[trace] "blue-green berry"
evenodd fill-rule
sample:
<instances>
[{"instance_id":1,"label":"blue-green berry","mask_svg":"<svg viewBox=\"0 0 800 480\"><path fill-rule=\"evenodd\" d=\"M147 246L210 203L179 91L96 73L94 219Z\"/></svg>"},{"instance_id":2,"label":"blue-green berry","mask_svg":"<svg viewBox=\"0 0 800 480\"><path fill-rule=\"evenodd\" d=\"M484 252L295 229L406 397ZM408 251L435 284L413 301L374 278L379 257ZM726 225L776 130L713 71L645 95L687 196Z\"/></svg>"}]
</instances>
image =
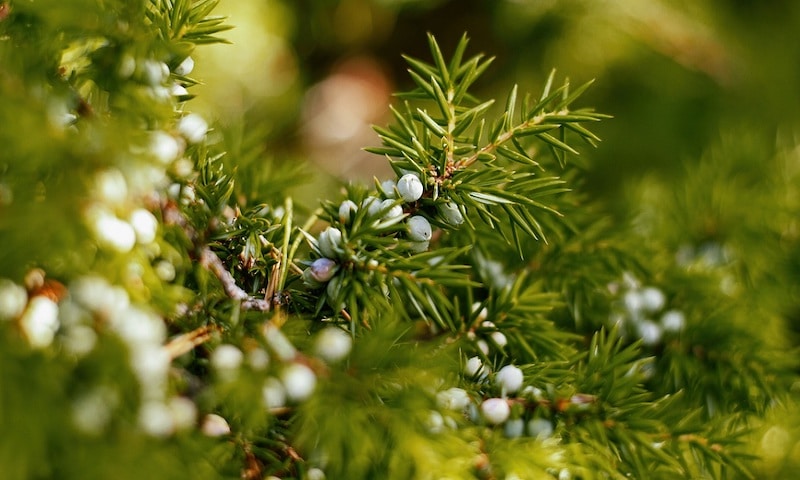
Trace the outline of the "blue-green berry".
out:
<instances>
[{"instance_id":1,"label":"blue-green berry","mask_svg":"<svg viewBox=\"0 0 800 480\"><path fill-rule=\"evenodd\" d=\"M338 228L332 227L328 227L319 235L318 246L321 254L325 257L330 258L334 258L338 257L338 251L341 247L342 239L342 233Z\"/></svg>"},{"instance_id":2,"label":"blue-green berry","mask_svg":"<svg viewBox=\"0 0 800 480\"><path fill-rule=\"evenodd\" d=\"M448 224L455 226L461 225L464 221L464 218L457 204L451 202L447 202L440 205L439 210L442 216Z\"/></svg>"}]
</instances>

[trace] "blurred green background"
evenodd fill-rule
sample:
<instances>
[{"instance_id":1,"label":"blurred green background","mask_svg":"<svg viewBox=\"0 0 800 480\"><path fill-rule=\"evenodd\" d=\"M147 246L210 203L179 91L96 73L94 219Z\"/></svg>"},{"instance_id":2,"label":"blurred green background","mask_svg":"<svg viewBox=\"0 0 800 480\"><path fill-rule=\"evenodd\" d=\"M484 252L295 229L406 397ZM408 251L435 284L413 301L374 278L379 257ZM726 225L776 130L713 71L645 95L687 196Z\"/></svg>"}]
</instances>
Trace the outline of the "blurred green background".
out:
<instances>
[{"instance_id":1,"label":"blurred green background","mask_svg":"<svg viewBox=\"0 0 800 480\"><path fill-rule=\"evenodd\" d=\"M385 171L385 162L361 152L360 148L377 142L368 125L385 123L390 92L411 87L401 53L428 59L425 31L433 33L447 53L465 31L471 39L471 52L496 56L495 64L477 86L485 97L502 97L514 82L524 91L537 92L551 69L579 84L595 79L583 102L615 117L597 128L604 145L590 153L588 190L613 195L627 180L648 173L670 176L680 165L698 157L729 130L754 132L769 142L778 135L792 135L798 122L800 63L800 2L793 0L703 0L683 1L637 0L302 0L296 1L238 0L222 2L220 10L236 28L226 34L233 45L219 45L201 50L198 75L207 84L198 91L201 110L224 123L246 119L249 125L260 125L269 151L290 161L309 158L335 177L369 179Z\"/></svg>"},{"instance_id":2,"label":"blurred green background","mask_svg":"<svg viewBox=\"0 0 800 480\"><path fill-rule=\"evenodd\" d=\"M796 0L333 0L227 0L218 9L236 28L225 35L233 45L216 45L197 52L197 77L204 80L191 107L224 126L242 125L263 145L264 157L252 160L296 164L308 172L308 181L295 192L309 204L335 196L340 180L368 180L389 176L387 162L360 149L378 142L369 125L387 123L391 92L412 88L401 53L428 60L426 32L433 33L447 56L465 31L471 40L467 54L485 53L497 59L477 86L479 97L502 99L515 82L523 92L538 93L552 68L575 85L596 79L579 104L615 116L594 129L603 140L597 150L585 150L579 165L585 172L582 190L603 204L606 212L623 224L638 214L640 200L659 205L664 192L696 189L682 200L686 225L698 224L694 231L670 231L666 236L677 246L710 240L735 243L736 234L758 232L758 221L737 230L738 207L724 214L693 212L692 198L708 198L708 205L715 205L714 191L698 196L720 163L719 185L730 186L729 196L746 205L753 191L767 207L755 217L775 215L775 199L763 191L777 178L795 182L797 168L781 172L800 160L800 3ZM796 337L784 340L797 347L800 330L800 256L795 250L800 229L793 227L799 199L793 194L777 205L787 220L777 221L777 238L760 253L787 265L776 281L786 285L777 304ZM792 406L776 410L774 418L753 435L753 449L765 459L757 473L765 478L782 478L800 465L800 417ZM692 186L693 170L703 162L706 166ZM727 224L703 223L705 218L722 218Z\"/></svg>"}]
</instances>

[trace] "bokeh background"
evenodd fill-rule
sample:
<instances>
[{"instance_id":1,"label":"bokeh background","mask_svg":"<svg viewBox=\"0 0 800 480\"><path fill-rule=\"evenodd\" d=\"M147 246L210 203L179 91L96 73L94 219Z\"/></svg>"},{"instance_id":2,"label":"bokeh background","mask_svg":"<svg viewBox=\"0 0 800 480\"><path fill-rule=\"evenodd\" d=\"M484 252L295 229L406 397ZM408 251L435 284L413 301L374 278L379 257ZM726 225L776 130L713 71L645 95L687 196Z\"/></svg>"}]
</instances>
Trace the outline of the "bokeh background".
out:
<instances>
[{"instance_id":1,"label":"bokeh background","mask_svg":"<svg viewBox=\"0 0 800 480\"><path fill-rule=\"evenodd\" d=\"M263 147L265 164L293 164L307 172L307 181L296 186L296 193L311 202L332 197L342 180L367 180L388 175L386 161L361 150L378 142L369 125L387 123L391 92L412 88L401 53L428 60L426 32L433 33L447 55L465 31L471 39L468 55L482 52L497 59L476 87L483 98L502 98L515 82L522 91L539 92L552 68L576 85L596 79L580 104L615 116L594 129L603 140L598 149L585 152L580 164L585 170L583 190L605 204L607 212L623 223L635 214L645 186L655 178L661 190L682 189L703 163L701 183L713 175L714 161L721 165L720 174L735 177L745 196L755 191L760 201L767 197L762 192L791 162L775 162L775 158L800 154L800 2L793 0L225 0L218 9L236 28L224 34L233 45L216 45L198 51L196 76L204 80L192 108L226 126L244 125ZM795 408L777 410L776 417L753 435L753 450L765 459L758 474L763 478L789 478L800 466L800 419ZM800 331L800 257L794 248L799 232L790 213L778 232L788 240L764 244L790 265L781 277L792 297L779 303L796 336ZM696 243L721 235L720 225L711 223L684 234ZM775 212L774 205L757 214L766 217L798 211L798 198L786 198L787 211ZM727 218L728 237L735 237L735 212ZM670 232L678 246L684 232ZM691 195L683 207L692 211ZM786 341L798 345L797 336Z\"/></svg>"},{"instance_id":2,"label":"bokeh background","mask_svg":"<svg viewBox=\"0 0 800 480\"><path fill-rule=\"evenodd\" d=\"M591 155L589 189L613 194L629 178L652 172L670 176L678 165L699 157L725 133L732 130L756 132L766 138L794 133L800 117L800 2L790 0L368 0L224 0L219 9L237 27L225 35L233 43L201 49L198 75L207 84L199 89L196 107L225 124L243 119L260 126L268 150L293 162L311 158L321 170L337 177L367 179L381 173L386 163L359 150L377 141L369 126L385 122L390 92L411 87L401 53L428 59L425 32L433 33L447 53L465 31L471 39L470 53L484 53L497 59L477 87L486 97L502 97L514 82L524 91L537 92L551 69L579 84L595 78L595 86L588 91L583 103L615 116L597 129L606 143Z\"/></svg>"}]
</instances>

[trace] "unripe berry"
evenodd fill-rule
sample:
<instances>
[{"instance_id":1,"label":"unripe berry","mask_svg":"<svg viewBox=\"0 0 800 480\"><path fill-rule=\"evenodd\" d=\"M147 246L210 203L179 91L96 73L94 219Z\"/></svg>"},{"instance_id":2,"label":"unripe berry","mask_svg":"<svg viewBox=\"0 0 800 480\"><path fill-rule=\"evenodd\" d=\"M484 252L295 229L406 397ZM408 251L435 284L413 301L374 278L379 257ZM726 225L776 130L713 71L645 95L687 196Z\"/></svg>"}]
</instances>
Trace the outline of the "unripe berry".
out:
<instances>
[{"instance_id":1,"label":"unripe berry","mask_svg":"<svg viewBox=\"0 0 800 480\"><path fill-rule=\"evenodd\" d=\"M660 310L664 307L666 300L664 293L660 289L653 287L647 287L642 290L640 294L641 296L643 310L644 309L649 312L655 312Z\"/></svg>"},{"instance_id":2,"label":"unripe berry","mask_svg":"<svg viewBox=\"0 0 800 480\"><path fill-rule=\"evenodd\" d=\"M430 224L426 218L420 215L416 215L409 218L407 224L409 239L419 242L425 242L430 240L432 235L432 229Z\"/></svg>"},{"instance_id":3,"label":"unripe berry","mask_svg":"<svg viewBox=\"0 0 800 480\"><path fill-rule=\"evenodd\" d=\"M341 329L336 327L327 327L318 333L315 343L315 352L322 358L327 361L332 363L342 360L350 353L352 346L352 339L350 335Z\"/></svg>"},{"instance_id":4,"label":"unripe berry","mask_svg":"<svg viewBox=\"0 0 800 480\"><path fill-rule=\"evenodd\" d=\"M0 279L0 320L11 319L18 317L24 310L28 300L28 296L25 288L17 284L10 280L4 279Z\"/></svg>"},{"instance_id":5,"label":"unripe berry","mask_svg":"<svg viewBox=\"0 0 800 480\"><path fill-rule=\"evenodd\" d=\"M305 365L298 363L293 363L285 368L281 375L281 379L286 391L287 397L292 401L302 401L308 398L314 391L316 384L316 375L310 368Z\"/></svg>"},{"instance_id":6,"label":"unripe berry","mask_svg":"<svg viewBox=\"0 0 800 480\"><path fill-rule=\"evenodd\" d=\"M661 340L663 331L657 323L646 319L637 325L638 331L642 339L643 344L650 346L658 344Z\"/></svg>"},{"instance_id":7,"label":"unripe berry","mask_svg":"<svg viewBox=\"0 0 800 480\"><path fill-rule=\"evenodd\" d=\"M507 421L504 426L504 435L509 438L518 438L524 433L525 427L524 419L518 418L516 419L512 419Z\"/></svg>"},{"instance_id":8,"label":"unripe berry","mask_svg":"<svg viewBox=\"0 0 800 480\"><path fill-rule=\"evenodd\" d=\"M264 370L268 367L270 360L269 353L268 355L267 351L261 348L254 348L248 351L246 356L248 364L255 370L260 371Z\"/></svg>"},{"instance_id":9,"label":"unripe berry","mask_svg":"<svg viewBox=\"0 0 800 480\"><path fill-rule=\"evenodd\" d=\"M328 283L326 289L327 298L327 302L333 309L338 311L344 309L345 306L343 301L341 301L340 297L340 293L342 282L342 276L340 275L332 278Z\"/></svg>"},{"instance_id":10,"label":"unripe berry","mask_svg":"<svg viewBox=\"0 0 800 480\"><path fill-rule=\"evenodd\" d=\"M168 407L172 415L174 424L177 430L187 430L195 426L197 414L197 407L193 401L188 398L178 396L180 397L174 397L169 400Z\"/></svg>"},{"instance_id":11,"label":"unripe berry","mask_svg":"<svg viewBox=\"0 0 800 480\"><path fill-rule=\"evenodd\" d=\"M513 365L506 365L498 371L495 377L495 381L502 389L504 393L513 393L517 391L521 388L524 378L522 371L517 367Z\"/></svg>"},{"instance_id":12,"label":"unripe berry","mask_svg":"<svg viewBox=\"0 0 800 480\"><path fill-rule=\"evenodd\" d=\"M211 356L211 364L215 371L222 377L226 379L231 379L242 364L244 355L240 349L233 345L227 344L223 344L215 349Z\"/></svg>"},{"instance_id":13,"label":"unripe berry","mask_svg":"<svg viewBox=\"0 0 800 480\"><path fill-rule=\"evenodd\" d=\"M208 129L208 124L199 114L191 113L179 119L178 130L188 142L194 144L199 143L205 139Z\"/></svg>"},{"instance_id":14,"label":"unripe berry","mask_svg":"<svg viewBox=\"0 0 800 480\"><path fill-rule=\"evenodd\" d=\"M231 429L227 421L222 417L216 414L209 414L204 417L201 427L201 431L207 436L212 437L217 437L227 435L231 433Z\"/></svg>"},{"instance_id":15,"label":"unripe berry","mask_svg":"<svg viewBox=\"0 0 800 480\"><path fill-rule=\"evenodd\" d=\"M553 433L553 427L552 423L548 420L543 418L536 418L529 421L527 425L528 435L535 438L544 439L549 438Z\"/></svg>"},{"instance_id":16,"label":"unripe berry","mask_svg":"<svg viewBox=\"0 0 800 480\"><path fill-rule=\"evenodd\" d=\"M173 70L175 74L183 76L187 75L191 73L194 67L194 61L192 57L188 56Z\"/></svg>"},{"instance_id":17,"label":"unripe berry","mask_svg":"<svg viewBox=\"0 0 800 480\"><path fill-rule=\"evenodd\" d=\"M455 411L462 411L470 404L469 397L466 391L458 387L454 387L437 393L436 397L438 405L442 408Z\"/></svg>"},{"instance_id":18,"label":"unripe berry","mask_svg":"<svg viewBox=\"0 0 800 480\"><path fill-rule=\"evenodd\" d=\"M139 208L130 213L129 222L135 232L137 243L144 244L149 244L155 240L158 227L158 221L154 215L149 211L143 208Z\"/></svg>"},{"instance_id":19,"label":"unripe berry","mask_svg":"<svg viewBox=\"0 0 800 480\"><path fill-rule=\"evenodd\" d=\"M490 333L490 337L495 344L499 347L502 348L506 345L507 345L507 337L501 332L497 331Z\"/></svg>"},{"instance_id":20,"label":"unripe berry","mask_svg":"<svg viewBox=\"0 0 800 480\"><path fill-rule=\"evenodd\" d=\"M407 202L413 202L418 200L422 195L424 190L421 180L415 175L410 173L402 176L397 183L397 190L401 197Z\"/></svg>"},{"instance_id":21,"label":"unripe berry","mask_svg":"<svg viewBox=\"0 0 800 480\"><path fill-rule=\"evenodd\" d=\"M141 66L144 79L149 85L154 86L162 84L169 74L169 68L165 63L153 60L146 60Z\"/></svg>"},{"instance_id":22,"label":"unripe berry","mask_svg":"<svg viewBox=\"0 0 800 480\"><path fill-rule=\"evenodd\" d=\"M661 324L664 331L671 332L677 332L683 329L685 322L685 317L683 313L677 310L672 310L665 312L661 319Z\"/></svg>"},{"instance_id":23,"label":"unripe berry","mask_svg":"<svg viewBox=\"0 0 800 480\"><path fill-rule=\"evenodd\" d=\"M168 406L159 401L148 401L140 407L138 422L143 431L149 435L156 437L165 437L171 435L175 429L174 419Z\"/></svg>"},{"instance_id":24,"label":"unripe berry","mask_svg":"<svg viewBox=\"0 0 800 480\"><path fill-rule=\"evenodd\" d=\"M481 405L481 412L483 416L490 424L497 425L506 421L510 414L510 407L507 401L501 398L489 398L491 399L484 400Z\"/></svg>"},{"instance_id":25,"label":"unripe berry","mask_svg":"<svg viewBox=\"0 0 800 480\"><path fill-rule=\"evenodd\" d=\"M472 304L472 311L473 313L477 312L476 321L481 322L485 321L488 316L488 309L485 307L481 307L481 302L476 302Z\"/></svg>"},{"instance_id":26,"label":"unripe berry","mask_svg":"<svg viewBox=\"0 0 800 480\"><path fill-rule=\"evenodd\" d=\"M334 258L338 257L338 249L340 248L342 241L342 232L337 228L333 227L329 227L319 234L318 247L323 256L329 258Z\"/></svg>"},{"instance_id":27,"label":"unripe berry","mask_svg":"<svg viewBox=\"0 0 800 480\"><path fill-rule=\"evenodd\" d=\"M269 409L284 407L286 404L286 390L281 382L277 378L271 377L266 380L262 389L262 398L264 406Z\"/></svg>"},{"instance_id":28,"label":"unripe berry","mask_svg":"<svg viewBox=\"0 0 800 480\"><path fill-rule=\"evenodd\" d=\"M429 242L427 241L419 241L417 242L412 242L412 243L410 247L411 252L415 253L419 253L427 251L429 247Z\"/></svg>"},{"instance_id":29,"label":"unripe berry","mask_svg":"<svg viewBox=\"0 0 800 480\"><path fill-rule=\"evenodd\" d=\"M468 377L472 377L476 375L483 370L483 365L481 359L477 356L473 356L467 360L464 368L464 372Z\"/></svg>"},{"instance_id":30,"label":"unripe berry","mask_svg":"<svg viewBox=\"0 0 800 480\"><path fill-rule=\"evenodd\" d=\"M309 469L306 473L306 478L309 480L325 480L326 476L324 472L318 468L314 467Z\"/></svg>"},{"instance_id":31,"label":"unripe berry","mask_svg":"<svg viewBox=\"0 0 800 480\"><path fill-rule=\"evenodd\" d=\"M362 202L362 208L367 208L368 216L373 216L377 214L380 210L381 202L377 197L373 196L367 196Z\"/></svg>"},{"instance_id":32,"label":"unripe berry","mask_svg":"<svg viewBox=\"0 0 800 480\"><path fill-rule=\"evenodd\" d=\"M381 202L380 206L380 210L385 212L382 218L385 220L390 220L399 217L403 215L403 208L399 205L395 205L395 201L391 199L388 199Z\"/></svg>"},{"instance_id":33,"label":"unripe berry","mask_svg":"<svg viewBox=\"0 0 800 480\"><path fill-rule=\"evenodd\" d=\"M433 410L429 412L429 415L425 422L429 432L434 434L439 433L444 430L444 419L442 415L437 411Z\"/></svg>"},{"instance_id":34,"label":"unripe berry","mask_svg":"<svg viewBox=\"0 0 800 480\"><path fill-rule=\"evenodd\" d=\"M629 290L624 296L623 301L626 308L630 314L635 315L643 308L644 304L644 300L642 296L640 291L636 290Z\"/></svg>"},{"instance_id":35,"label":"unripe berry","mask_svg":"<svg viewBox=\"0 0 800 480\"><path fill-rule=\"evenodd\" d=\"M92 209L87 214L90 218L91 224L98 242L102 247L122 253L127 253L133 248L136 242L136 233L133 227L128 223L118 218L112 213L101 207Z\"/></svg>"},{"instance_id":36,"label":"unripe berry","mask_svg":"<svg viewBox=\"0 0 800 480\"><path fill-rule=\"evenodd\" d=\"M454 226L461 225L464 221L463 216L457 204L450 202L439 205L439 211L446 222Z\"/></svg>"},{"instance_id":37,"label":"unripe berry","mask_svg":"<svg viewBox=\"0 0 800 480\"><path fill-rule=\"evenodd\" d=\"M58 317L58 306L56 302L44 296L35 296L30 301L25 311L20 320L20 324L28 340L33 347L38 348L43 348L49 346L52 342L60 324Z\"/></svg>"},{"instance_id":38,"label":"unripe berry","mask_svg":"<svg viewBox=\"0 0 800 480\"><path fill-rule=\"evenodd\" d=\"M396 184L394 180L389 179L381 183L380 189L386 198L393 199L395 198L395 190Z\"/></svg>"},{"instance_id":39,"label":"unripe berry","mask_svg":"<svg viewBox=\"0 0 800 480\"><path fill-rule=\"evenodd\" d=\"M150 140L149 151L153 157L159 161L163 165L167 165L176 160L181 153L182 146L178 139L167 133L162 131L156 131L152 133Z\"/></svg>"},{"instance_id":40,"label":"unripe berry","mask_svg":"<svg viewBox=\"0 0 800 480\"><path fill-rule=\"evenodd\" d=\"M350 221L352 217L358 210L358 206L351 200L346 200L341 203L338 211L339 219L342 223L346 223Z\"/></svg>"}]
</instances>

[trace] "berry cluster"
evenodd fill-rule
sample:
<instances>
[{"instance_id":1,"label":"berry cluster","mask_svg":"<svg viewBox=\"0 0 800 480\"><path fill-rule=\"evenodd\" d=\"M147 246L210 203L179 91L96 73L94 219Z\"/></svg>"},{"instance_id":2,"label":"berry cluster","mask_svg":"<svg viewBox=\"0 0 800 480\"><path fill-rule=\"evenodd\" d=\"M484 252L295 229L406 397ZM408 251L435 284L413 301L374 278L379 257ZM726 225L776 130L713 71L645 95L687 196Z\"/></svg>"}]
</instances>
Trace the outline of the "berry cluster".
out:
<instances>
[{"instance_id":1,"label":"berry cluster","mask_svg":"<svg viewBox=\"0 0 800 480\"><path fill-rule=\"evenodd\" d=\"M550 438L554 431L554 423L547 417L548 412L534 406L543 403L543 392L532 386L524 386L525 378L522 370L513 364L505 365L495 372L478 357L474 356L466 360L463 372L466 380L481 383L483 391L498 394L484 398L473 399L467 391L456 386L437 393L437 404L443 410L459 413L475 424L480 424L492 427L502 427L503 433L507 438L515 438L525 435L541 439ZM444 424L456 429L454 421L448 421L446 416Z\"/></svg>"},{"instance_id":2,"label":"berry cluster","mask_svg":"<svg viewBox=\"0 0 800 480\"><path fill-rule=\"evenodd\" d=\"M627 336L641 339L644 345L651 347L661 344L665 334L675 334L682 331L686 322L685 315L679 310L673 309L665 310L667 303L667 298L661 290L653 286L641 286L638 280L627 272L622 281L609 285L609 290L618 296L609 318L609 324L617 327L620 336Z\"/></svg>"},{"instance_id":3,"label":"berry cluster","mask_svg":"<svg viewBox=\"0 0 800 480\"><path fill-rule=\"evenodd\" d=\"M365 196L355 196L344 200L336 207L332 207L330 216L331 224L314 239L310 239L312 249L318 258L308 262L302 276L304 283L312 288L326 288L326 297L329 305L336 310L342 310L343 304L339 297L344 275L339 273L345 265L364 263L364 259L359 255L357 242L348 243L353 236L368 230L384 237L391 237L396 243L396 250L419 254L428 250L434 234L434 227L431 222L438 226L453 228L462 224L464 220L461 208L454 203L443 199L431 203L439 214L435 220L422 210L426 191L424 182L417 173L403 172L396 180L390 179L379 184L374 192ZM378 267L373 258L365 267L372 269Z\"/></svg>"}]
</instances>

